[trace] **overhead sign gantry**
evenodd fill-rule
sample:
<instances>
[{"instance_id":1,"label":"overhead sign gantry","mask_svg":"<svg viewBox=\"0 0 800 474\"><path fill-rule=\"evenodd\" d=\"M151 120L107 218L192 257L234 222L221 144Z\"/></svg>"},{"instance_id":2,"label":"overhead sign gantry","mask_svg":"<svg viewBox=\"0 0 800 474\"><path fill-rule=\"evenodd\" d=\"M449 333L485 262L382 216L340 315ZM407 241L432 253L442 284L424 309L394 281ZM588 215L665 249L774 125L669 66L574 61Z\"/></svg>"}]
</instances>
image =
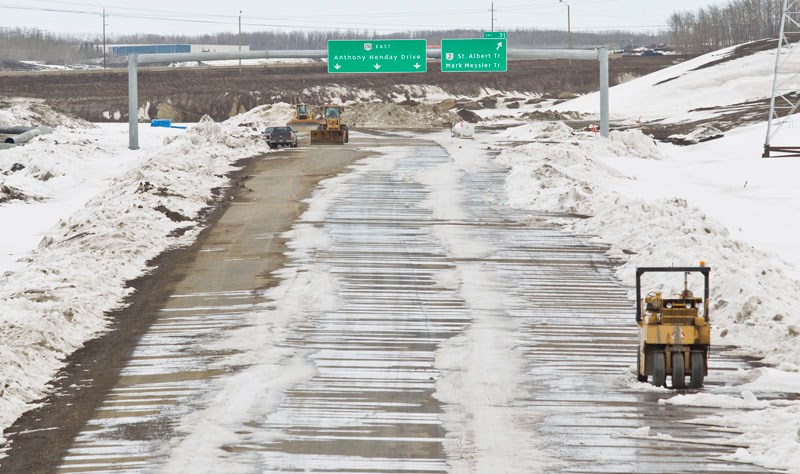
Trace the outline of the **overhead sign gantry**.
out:
<instances>
[{"instance_id":1,"label":"overhead sign gantry","mask_svg":"<svg viewBox=\"0 0 800 474\"><path fill-rule=\"evenodd\" d=\"M360 51L366 51L365 45L371 42L371 51L377 51L375 44L389 42L393 47L379 49L388 51L377 56L396 56L373 62L365 60L351 60L352 64L348 66L339 61L333 60L329 50L288 50L254 51L235 53L185 53L163 54L132 54L128 56L128 96L129 148L136 151L139 147L138 138L138 119L139 111L138 88L138 68L140 64L246 59L293 58L329 59L329 71L332 66L335 72L427 72L427 58L443 58L441 49L426 50L426 40L382 40L378 41L360 40ZM516 49L506 52L506 58L521 60L550 59L596 60L600 63L600 135L606 137L609 133L609 103L608 50L604 46L594 50L574 50ZM505 37L491 36L483 39L494 42L495 53L506 49ZM400 46L393 48L397 41L416 41L418 46ZM503 40L503 48L497 48L499 40ZM491 32L486 35L500 35L500 32ZM354 70L344 70L350 66ZM349 54L341 49L343 55Z\"/></svg>"}]
</instances>

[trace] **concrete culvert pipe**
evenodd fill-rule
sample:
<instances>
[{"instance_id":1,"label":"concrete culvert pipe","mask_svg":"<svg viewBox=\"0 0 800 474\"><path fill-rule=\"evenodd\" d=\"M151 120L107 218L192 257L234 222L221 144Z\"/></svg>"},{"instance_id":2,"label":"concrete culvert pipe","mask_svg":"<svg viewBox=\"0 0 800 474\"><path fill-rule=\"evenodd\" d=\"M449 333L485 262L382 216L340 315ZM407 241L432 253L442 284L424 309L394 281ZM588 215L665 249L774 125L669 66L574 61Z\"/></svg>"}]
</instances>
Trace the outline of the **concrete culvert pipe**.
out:
<instances>
[{"instance_id":1,"label":"concrete culvert pipe","mask_svg":"<svg viewBox=\"0 0 800 474\"><path fill-rule=\"evenodd\" d=\"M35 128L31 126L4 126L0 125L0 134L7 135L16 135L24 133Z\"/></svg>"},{"instance_id":2,"label":"concrete culvert pipe","mask_svg":"<svg viewBox=\"0 0 800 474\"><path fill-rule=\"evenodd\" d=\"M53 132L53 128L41 126L27 131L18 135L6 138L5 143L12 144L21 144L26 142L37 136L49 134Z\"/></svg>"}]
</instances>

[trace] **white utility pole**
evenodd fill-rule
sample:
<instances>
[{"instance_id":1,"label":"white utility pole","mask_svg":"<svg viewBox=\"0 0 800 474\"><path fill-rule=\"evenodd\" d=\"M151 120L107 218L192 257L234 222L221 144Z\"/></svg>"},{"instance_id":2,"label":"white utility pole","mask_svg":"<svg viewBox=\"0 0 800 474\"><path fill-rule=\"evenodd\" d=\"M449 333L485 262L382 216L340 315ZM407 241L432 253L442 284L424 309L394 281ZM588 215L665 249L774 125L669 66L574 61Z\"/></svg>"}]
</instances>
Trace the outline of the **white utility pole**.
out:
<instances>
[{"instance_id":1,"label":"white utility pole","mask_svg":"<svg viewBox=\"0 0 800 474\"><path fill-rule=\"evenodd\" d=\"M238 45L238 50L241 55L242 45L242 31L241 20L242 12L240 9L239 14L239 24ZM241 57L239 60L239 71L241 75L242 70L242 66Z\"/></svg>"}]
</instances>

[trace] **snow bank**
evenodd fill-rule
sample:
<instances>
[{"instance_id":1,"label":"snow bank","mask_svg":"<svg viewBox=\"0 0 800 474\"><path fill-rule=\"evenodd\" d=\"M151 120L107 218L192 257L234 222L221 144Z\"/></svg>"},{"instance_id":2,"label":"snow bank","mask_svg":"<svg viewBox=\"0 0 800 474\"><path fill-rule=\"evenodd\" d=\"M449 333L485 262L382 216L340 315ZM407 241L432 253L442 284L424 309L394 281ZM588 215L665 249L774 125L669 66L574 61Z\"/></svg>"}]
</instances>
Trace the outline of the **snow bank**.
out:
<instances>
[{"instance_id":1,"label":"snow bank","mask_svg":"<svg viewBox=\"0 0 800 474\"><path fill-rule=\"evenodd\" d=\"M549 145L533 143L505 150L497 159L511 167L506 186L510 205L518 208L590 216L585 219L564 221L570 231L597 236L615 247L614 253L625 261L617 271L623 282L633 282L636 266L681 265L693 266L703 259L712 269L712 316L716 339L738 346L747 354L764 358L767 363L779 364L785 361L800 365L800 350L796 343L800 330L800 312L793 310L793 296L799 283L789 277L792 271L789 265L732 237L726 227L680 198L649 200L625 196L617 190L625 187L635 178L604 164L600 158L607 156L625 157L630 160L660 158L660 152L650 139L636 130L612 134L608 141L586 134L577 134L568 142ZM672 285L671 291L679 291L678 281Z\"/></svg>"},{"instance_id":2,"label":"snow bank","mask_svg":"<svg viewBox=\"0 0 800 474\"><path fill-rule=\"evenodd\" d=\"M261 117L275 112L269 107L261 107L220 126L207 118L185 132L165 141L165 145L143 153L136 166L111 182L107 189L94 197L79 211L63 219L42 238L39 247L26 258L22 267L5 273L0 280L0 429L5 429L36 400L47 394L47 383L63 365L63 360L85 342L101 333L107 326L106 312L119 308L131 291L124 284L148 271L147 263L165 250L190 243L201 229L203 212L216 198L213 190L224 186L236 160L268 152L257 130L263 125ZM35 156L27 156L25 180L32 180L44 174L61 175L59 157L44 166ZM61 156L56 133L48 149L54 157ZM91 143L74 145L87 149Z\"/></svg>"},{"instance_id":3,"label":"snow bank","mask_svg":"<svg viewBox=\"0 0 800 474\"><path fill-rule=\"evenodd\" d=\"M45 104L43 100L35 99L28 99L8 98L0 97L0 125L13 126L37 126L44 125L52 127L85 128L91 126L88 122L59 113L54 110Z\"/></svg>"},{"instance_id":4,"label":"snow bank","mask_svg":"<svg viewBox=\"0 0 800 474\"><path fill-rule=\"evenodd\" d=\"M575 131L570 127L561 122L535 122L533 123L509 128L499 133L498 137L509 140L518 141L549 140L569 140Z\"/></svg>"}]
</instances>

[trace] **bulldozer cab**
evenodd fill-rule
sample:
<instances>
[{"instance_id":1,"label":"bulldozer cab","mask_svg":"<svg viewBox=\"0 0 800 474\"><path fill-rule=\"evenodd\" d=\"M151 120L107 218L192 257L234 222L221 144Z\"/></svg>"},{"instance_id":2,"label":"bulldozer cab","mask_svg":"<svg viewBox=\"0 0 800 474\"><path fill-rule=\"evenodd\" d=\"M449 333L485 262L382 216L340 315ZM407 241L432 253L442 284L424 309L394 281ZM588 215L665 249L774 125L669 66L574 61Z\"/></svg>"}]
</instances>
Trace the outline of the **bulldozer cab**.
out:
<instances>
[{"instance_id":1,"label":"bulldozer cab","mask_svg":"<svg viewBox=\"0 0 800 474\"><path fill-rule=\"evenodd\" d=\"M340 117L340 108L335 106L326 106L324 109L324 117L327 119L339 119Z\"/></svg>"},{"instance_id":2,"label":"bulldozer cab","mask_svg":"<svg viewBox=\"0 0 800 474\"><path fill-rule=\"evenodd\" d=\"M314 117L315 108L305 103L299 103L295 105L294 117L287 122L287 126L291 126L295 130L301 132L309 131L317 128L322 122L322 120Z\"/></svg>"},{"instance_id":3,"label":"bulldozer cab","mask_svg":"<svg viewBox=\"0 0 800 474\"><path fill-rule=\"evenodd\" d=\"M309 117L309 109L308 105L304 103L301 103L296 105L296 118L301 119L308 119Z\"/></svg>"}]
</instances>

